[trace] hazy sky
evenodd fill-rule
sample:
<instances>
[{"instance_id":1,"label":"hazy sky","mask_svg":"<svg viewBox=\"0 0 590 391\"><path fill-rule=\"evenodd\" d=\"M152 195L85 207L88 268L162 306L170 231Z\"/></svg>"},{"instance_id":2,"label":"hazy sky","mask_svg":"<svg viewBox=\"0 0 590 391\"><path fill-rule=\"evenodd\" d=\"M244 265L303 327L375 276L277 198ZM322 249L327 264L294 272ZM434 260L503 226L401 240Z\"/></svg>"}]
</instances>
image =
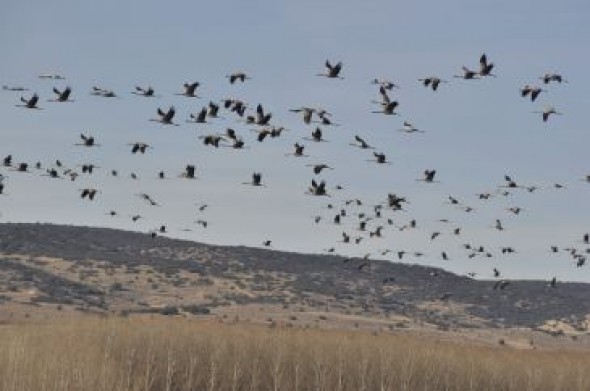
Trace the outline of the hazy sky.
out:
<instances>
[{"instance_id":1,"label":"hazy sky","mask_svg":"<svg viewBox=\"0 0 590 391\"><path fill-rule=\"evenodd\" d=\"M21 92L0 91L0 157L12 154L15 161L52 167L57 158L68 168L80 171L79 163L93 163L101 167L92 175L82 175L74 182L39 176L44 172L18 173L2 167L6 196L0 197L0 221L34 221L114 227L147 232L165 223L171 236L212 243L260 246L266 238L275 249L320 253L333 246L340 254L394 259L394 254L380 257L381 250L424 252L424 257L406 256L403 261L441 266L459 273L476 272L483 278L490 277L495 266L508 278L537 278L590 281L589 265L579 269L565 252L550 254L551 244L585 250L581 236L590 230L589 184L581 180L590 173L587 120L587 73L590 3L583 1L413 1L272 1L268 0L211 2L179 1L6 1L0 14L0 84L25 87L40 95L40 112L17 107ZM289 129L279 138L257 143L252 128L227 111L203 126L184 122L210 100L238 97L249 103L249 114L259 102L273 115L271 123ZM391 191L411 201L402 212L383 211L383 218L368 221L369 230L384 224L383 238L373 238L357 229L359 219L353 214L364 212L373 217L372 206L385 201ZM316 126L302 124L301 116L288 110L302 106L325 107L339 127L324 127L325 144L304 140ZM400 103L397 117L375 114L378 89L369 82L375 77L390 79L402 86L389 94ZM246 142L247 150L205 147L198 136L222 132L232 126ZM497 77L466 81L452 77L465 65L477 69L479 56L485 52L494 64ZM326 163L335 168L315 178L326 180L331 197L314 197L304 194L314 176L307 164ZM357 133L386 155L391 164L381 165L370 161L373 152L349 146ZM523 185L540 187L533 194L519 188L506 198L496 194L506 173ZM166 108L176 106L178 128L150 122L159 107ZM343 62L342 79L319 78L325 59ZM526 83L546 87L535 103L520 97L519 91ZM52 87L73 88L73 103L52 103ZM340 227L331 221L346 199L363 199L363 207L350 205ZM178 96L184 82L200 81L199 100ZM449 81L435 92L423 87L416 79L434 75ZM569 83L544 86L538 76L554 71L563 74ZM468 258L463 244L483 245L495 256ZM108 99L89 95L93 84L114 90L120 98ZM536 111L553 104L563 114L543 123ZM153 86L158 98L144 98L130 94L135 85ZM129 143L142 140L155 147L143 155L131 155ZM243 84L229 85L226 75L240 69L252 77ZM79 198L79 189L90 185L101 189L93 203ZM94 148L77 147L80 132L93 135L101 146ZM436 169L439 183L428 184L416 181L425 169ZM196 164L198 181L177 178L187 164ZM415 217L419 229L402 232L386 223L389 217L400 227ZM261 172L266 187L243 186L254 171ZM287 156L296 141L305 143L307 157ZM405 134L398 131L406 119L426 133ZM340 243L342 232L364 237L360 245ZM470 214L446 202L451 195L474 209ZM161 206L153 208L135 194L148 192ZM61 73L67 80L41 80L39 73ZM513 246L519 254L501 255L500 246ZM505 209L518 206L525 210L515 217ZM478 200L476 193L495 193L488 201ZM171 178L162 182L155 177L161 169ZM492 227L498 218L506 228L500 232ZM194 223L200 218L209 222L206 229ZM462 235L453 236L453 228L462 226ZM144 217L134 224L130 216L140 214ZM109 176L111 169L118 169L120 177ZM210 206L201 213L198 208L203 202ZM442 261L441 252L446 251L450 259ZM116 209L117 218L105 214ZM433 231L442 233L431 242Z\"/></svg>"}]
</instances>

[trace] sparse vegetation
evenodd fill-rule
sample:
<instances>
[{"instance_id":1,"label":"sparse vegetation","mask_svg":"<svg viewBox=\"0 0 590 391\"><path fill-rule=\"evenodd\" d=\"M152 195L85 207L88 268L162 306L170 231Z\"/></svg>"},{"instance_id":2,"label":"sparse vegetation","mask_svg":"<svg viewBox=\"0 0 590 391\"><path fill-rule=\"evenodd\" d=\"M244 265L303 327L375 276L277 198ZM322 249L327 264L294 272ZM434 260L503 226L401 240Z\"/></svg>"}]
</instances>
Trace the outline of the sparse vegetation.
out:
<instances>
[{"instance_id":1,"label":"sparse vegetation","mask_svg":"<svg viewBox=\"0 0 590 391\"><path fill-rule=\"evenodd\" d=\"M7 325L0 328L0 391L75 390L95 391L102 390L178 390L433 390L590 390L590 353L584 352L518 350L505 346L476 346L380 333L350 332L241 325L229 325L181 319L132 317L128 318L89 318L43 324Z\"/></svg>"}]
</instances>

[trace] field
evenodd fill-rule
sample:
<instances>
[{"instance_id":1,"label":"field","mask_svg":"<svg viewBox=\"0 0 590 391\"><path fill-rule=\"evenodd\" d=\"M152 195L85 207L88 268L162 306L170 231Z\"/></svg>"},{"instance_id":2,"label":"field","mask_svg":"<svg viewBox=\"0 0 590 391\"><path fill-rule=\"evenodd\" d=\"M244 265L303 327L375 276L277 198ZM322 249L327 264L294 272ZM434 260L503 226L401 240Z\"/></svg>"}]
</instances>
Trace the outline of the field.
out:
<instances>
[{"instance_id":1,"label":"field","mask_svg":"<svg viewBox=\"0 0 590 391\"><path fill-rule=\"evenodd\" d=\"M505 290L494 289L496 281L474 279L423 266L373 260L370 269L358 270L359 259L300 254L241 247L223 247L109 229L27 224L0 224L0 391L71 391L336 390L560 390L590 390L590 305L587 300L590 284L563 282L552 288L546 281L513 280Z\"/></svg>"},{"instance_id":2,"label":"field","mask_svg":"<svg viewBox=\"0 0 590 391\"><path fill-rule=\"evenodd\" d=\"M50 321L6 324L0 327L0 387L1 391L78 390L92 391L153 390L392 390L590 390L590 352L559 350L522 350L500 344L493 346L440 341L433 338L382 332L342 331L239 324L223 324L213 321L147 316L125 318L84 316L56 318Z\"/></svg>"}]
</instances>

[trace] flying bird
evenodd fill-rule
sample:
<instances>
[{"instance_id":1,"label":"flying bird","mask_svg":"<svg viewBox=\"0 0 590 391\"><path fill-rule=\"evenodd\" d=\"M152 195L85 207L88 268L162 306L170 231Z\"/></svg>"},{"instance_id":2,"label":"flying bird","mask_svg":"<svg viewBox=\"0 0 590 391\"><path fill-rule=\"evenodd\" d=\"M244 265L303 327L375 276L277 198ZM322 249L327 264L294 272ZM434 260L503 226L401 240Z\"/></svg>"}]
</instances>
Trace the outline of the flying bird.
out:
<instances>
[{"instance_id":1,"label":"flying bird","mask_svg":"<svg viewBox=\"0 0 590 391\"><path fill-rule=\"evenodd\" d=\"M264 186L261 181L262 175L261 173L255 172L252 174L252 178L250 182L243 182L243 184L254 186Z\"/></svg>"},{"instance_id":2,"label":"flying bird","mask_svg":"<svg viewBox=\"0 0 590 391\"><path fill-rule=\"evenodd\" d=\"M21 97L20 100L25 104L19 105L15 105L18 107L23 107L29 109L33 109L42 110L41 108L37 106L39 100L39 96L35 93L28 99L23 98L25 97Z\"/></svg>"},{"instance_id":3,"label":"flying bird","mask_svg":"<svg viewBox=\"0 0 590 391\"><path fill-rule=\"evenodd\" d=\"M325 66L326 70L325 73L319 74L316 75L321 76L329 78L335 78L344 79L338 74L340 74L342 67L342 62L339 62L334 65L331 64L329 60L325 60Z\"/></svg>"},{"instance_id":4,"label":"flying bird","mask_svg":"<svg viewBox=\"0 0 590 391\"><path fill-rule=\"evenodd\" d=\"M381 113L387 115L397 115L394 110L400 105L397 101L391 101L384 87L380 87L380 93L382 97L382 102L377 101L373 101L373 103L377 103L382 106L382 110L378 111L372 111L372 113Z\"/></svg>"},{"instance_id":5,"label":"flying bird","mask_svg":"<svg viewBox=\"0 0 590 391\"><path fill-rule=\"evenodd\" d=\"M241 72L235 72L225 77L229 78L230 83L233 84L237 81L239 81L243 83L246 80L251 78L245 74L246 73L239 71Z\"/></svg>"},{"instance_id":6,"label":"flying bird","mask_svg":"<svg viewBox=\"0 0 590 391\"><path fill-rule=\"evenodd\" d=\"M480 68L478 74L483 77L489 76L496 77L491 72L494 67L494 63L488 61L486 54L485 53L480 56L479 64L480 62Z\"/></svg>"},{"instance_id":7,"label":"flying bird","mask_svg":"<svg viewBox=\"0 0 590 391\"><path fill-rule=\"evenodd\" d=\"M143 142L135 142L135 143L128 144L132 146L131 152L135 155L138 151L139 152L143 154L148 150L146 149L151 148L149 145Z\"/></svg>"},{"instance_id":8,"label":"flying bird","mask_svg":"<svg viewBox=\"0 0 590 391\"><path fill-rule=\"evenodd\" d=\"M147 202L152 206L159 206L159 204L148 194L144 193L140 193L136 195L138 196Z\"/></svg>"},{"instance_id":9,"label":"flying bird","mask_svg":"<svg viewBox=\"0 0 590 391\"><path fill-rule=\"evenodd\" d=\"M196 88L200 86L199 82L188 83L186 81L183 85L184 89L184 92L176 94L188 97L194 97L199 98L196 94Z\"/></svg>"},{"instance_id":10,"label":"flying bird","mask_svg":"<svg viewBox=\"0 0 590 391\"><path fill-rule=\"evenodd\" d=\"M548 106L544 108L543 111L536 111L533 113L538 113L542 114L542 116L543 122L547 122L550 116L550 115L554 114L555 115L562 115L562 113L557 111L556 110L553 106Z\"/></svg>"},{"instance_id":11,"label":"flying bird","mask_svg":"<svg viewBox=\"0 0 590 391\"><path fill-rule=\"evenodd\" d=\"M438 87L439 87L440 83L447 83L448 81L440 79L440 78L433 76L432 76L420 79L417 80L420 81L426 87L430 87L433 91L437 91Z\"/></svg>"},{"instance_id":12,"label":"flying bird","mask_svg":"<svg viewBox=\"0 0 590 391\"><path fill-rule=\"evenodd\" d=\"M28 89L24 87L20 86L11 86L3 85L2 88L3 90L10 91L17 91L19 92L28 91Z\"/></svg>"},{"instance_id":13,"label":"flying bird","mask_svg":"<svg viewBox=\"0 0 590 391\"><path fill-rule=\"evenodd\" d=\"M306 124L310 124L312 120L312 117L316 110L314 108L306 107L302 107L300 108L294 109L290 109L289 111L297 113L302 113L303 117L303 122Z\"/></svg>"},{"instance_id":14,"label":"flying bird","mask_svg":"<svg viewBox=\"0 0 590 391\"><path fill-rule=\"evenodd\" d=\"M196 169L197 168L193 165L190 165L190 164L185 167L185 171L181 174L181 177L189 179L196 179L195 173Z\"/></svg>"},{"instance_id":15,"label":"flying bird","mask_svg":"<svg viewBox=\"0 0 590 391\"><path fill-rule=\"evenodd\" d=\"M54 87L53 92L58 96L54 99L50 99L49 101L54 102L72 102L74 101L69 99L69 98L71 94L72 90L70 87L66 87L63 91L61 91Z\"/></svg>"},{"instance_id":16,"label":"flying bird","mask_svg":"<svg viewBox=\"0 0 590 391\"><path fill-rule=\"evenodd\" d=\"M93 86L92 89L91 95L100 96L108 98L113 98L117 97L117 96L114 91L102 88L103 87Z\"/></svg>"},{"instance_id":17,"label":"flying bird","mask_svg":"<svg viewBox=\"0 0 590 391\"><path fill-rule=\"evenodd\" d=\"M311 195L320 196L328 196L328 194L326 190L326 184L324 180L319 183L312 179L311 184L309 188L309 192Z\"/></svg>"},{"instance_id":18,"label":"flying bird","mask_svg":"<svg viewBox=\"0 0 590 391\"><path fill-rule=\"evenodd\" d=\"M361 148L362 149L374 149L374 147L370 146L366 141L359 136L357 135L355 135L355 141L358 143L350 143L349 145Z\"/></svg>"},{"instance_id":19,"label":"flying bird","mask_svg":"<svg viewBox=\"0 0 590 391\"><path fill-rule=\"evenodd\" d=\"M320 174L322 170L327 169L328 169L332 170L333 168L325 164L312 164L310 165L306 165L309 167L313 167L313 171L316 175Z\"/></svg>"},{"instance_id":20,"label":"flying bird","mask_svg":"<svg viewBox=\"0 0 590 391\"><path fill-rule=\"evenodd\" d=\"M311 137L312 138L304 137L304 139L316 142L326 142L327 140L323 138L323 134L322 130L318 127L312 132Z\"/></svg>"},{"instance_id":21,"label":"flying bird","mask_svg":"<svg viewBox=\"0 0 590 391\"><path fill-rule=\"evenodd\" d=\"M397 84L389 80L376 78L371 81L371 84L375 84L380 86L379 87L387 90L391 90L394 88L400 88Z\"/></svg>"},{"instance_id":22,"label":"flying bird","mask_svg":"<svg viewBox=\"0 0 590 391\"><path fill-rule=\"evenodd\" d=\"M139 86L135 86L135 90L131 92L133 93L133 94L145 97L155 97L155 93L154 89L150 86L146 88L144 88Z\"/></svg>"},{"instance_id":23,"label":"flying bird","mask_svg":"<svg viewBox=\"0 0 590 391\"><path fill-rule=\"evenodd\" d=\"M43 79L64 80L65 78L65 77L59 74L55 73L46 73L38 76L38 78Z\"/></svg>"},{"instance_id":24,"label":"flying bird","mask_svg":"<svg viewBox=\"0 0 590 391\"><path fill-rule=\"evenodd\" d=\"M159 117L160 118L150 119L150 121L158 122L164 125L170 125L179 126L179 125L172 122L172 120L175 114L175 109L172 105L168 110L167 112L164 112L161 108L157 107L157 113Z\"/></svg>"},{"instance_id":25,"label":"flying bird","mask_svg":"<svg viewBox=\"0 0 590 391\"><path fill-rule=\"evenodd\" d=\"M98 192L98 190L94 188L83 188L85 189L81 189L81 195L80 195L82 199L87 198L92 201Z\"/></svg>"},{"instance_id":26,"label":"flying bird","mask_svg":"<svg viewBox=\"0 0 590 391\"><path fill-rule=\"evenodd\" d=\"M546 91L538 87L530 85L526 84L520 91L522 97L526 97L530 95L530 97L531 101L535 101L538 96L541 92Z\"/></svg>"},{"instance_id":27,"label":"flying bird","mask_svg":"<svg viewBox=\"0 0 590 391\"><path fill-rule=\"evenodd\" d=\"M424 133L424 131L417 128L412 124L410 122L404 121L403 126L403 128L397 130L406 133L415 133L419 132L420 133Z\"/></svg>"},{"instance_id":28,"label":"flying bird","mask_svg":"<svg viewBox=\"0 0 590 391\"><path fill-rule=\"evenodd\" d=\"M548 84L552 81L554 81L561 84L563 81L563 83L567 83L567 81L563 78L561 74L555 73L545 73L544 75L540 77L544 84Z\"/></svg>"},{"instance_id":29,"label":"flying bird","mask_svg":"<svg viewBox=\"0 0 590 391\"><path fill-rule=\"evenodd\" d=\"M452 77L464 79L466 80L477 79L479 78L478 74L480 73L469 69L465 66L462 66L462 71L463 73L459 75L455 75Z\"/></svg>"},{"instance_id":30,"label":"flying bird","mask_svg":"<svg viewBox=\"0 0 590 391\"><path fill-rule=\"evenodd\" d=\"M434 178L436 174L436 170L425 170L424 173L424 178L420 179L417 180L419 181L423 181L427 183L431 183L435 182L434 179Z\"/></svg>"},{"instance_id":31,"label":"flying bird","mask_svg":"<svg viewBox=\"0 0 590 391\"><path fill-rule=\"evenodd\" d=\"M88 136L84 134L80 134L80 138L82 139L82 143L74 144L80 146L92 147L96 146L100 146L100 144L97 144L93 136Z\"/></svg>"},{"instance_id":32,"label":"flying bird","mask_svg":"<svg viewBox=\"0 0 590 391\"><path fill-rule=\"evenodd\" d=\"M199 112L199 113L195 115L196 114L190 113L189 117L191 119L186 121L190 123L207 123L208 108L207 107L203 107Z\"/></svg>"},{"instance_id":33,"label":"flying bird","mask_svg":"<svg viewBox=\"0 0 590 391\"><path fill-rule=\"evenodd\" d=\"M389 164L389 163L386 159L386 155L383 153L381 153L373 152L373 156L376 158L370 161L376 162L380 164Z\"/></svg>"}]
</instances>

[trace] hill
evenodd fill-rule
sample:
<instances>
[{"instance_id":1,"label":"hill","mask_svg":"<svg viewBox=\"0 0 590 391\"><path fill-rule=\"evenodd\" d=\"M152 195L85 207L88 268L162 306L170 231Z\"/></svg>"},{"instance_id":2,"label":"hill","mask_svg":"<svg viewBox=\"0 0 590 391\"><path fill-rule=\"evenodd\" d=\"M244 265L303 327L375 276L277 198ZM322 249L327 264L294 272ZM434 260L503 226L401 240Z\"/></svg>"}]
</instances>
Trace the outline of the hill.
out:
<instances>
[{"instance_id":1,"label":"hill","mask_svg":"<svg viewBox=\"0 0 590 391\"><path fill-rule=\"evenodd\" d=\"M5 305L26 305L119 314L146 313L209 315L228 317L255 318L257 311L268 320L278 313L286 320L294 323L312 312L327 322L327 317L347 319L356 325L365 320L393 322L397 325L424 325L440 329L529 328L556 332L587 333L590 310L590 284L560 282L554 288L546 281L510 280L500 289L498 281L478 280L429 267L383 261L325 255L298 254L257 248L218 246L112 229L40 224L8 224L0 224L0 301Z\"/></svg>"}]
</instances>

